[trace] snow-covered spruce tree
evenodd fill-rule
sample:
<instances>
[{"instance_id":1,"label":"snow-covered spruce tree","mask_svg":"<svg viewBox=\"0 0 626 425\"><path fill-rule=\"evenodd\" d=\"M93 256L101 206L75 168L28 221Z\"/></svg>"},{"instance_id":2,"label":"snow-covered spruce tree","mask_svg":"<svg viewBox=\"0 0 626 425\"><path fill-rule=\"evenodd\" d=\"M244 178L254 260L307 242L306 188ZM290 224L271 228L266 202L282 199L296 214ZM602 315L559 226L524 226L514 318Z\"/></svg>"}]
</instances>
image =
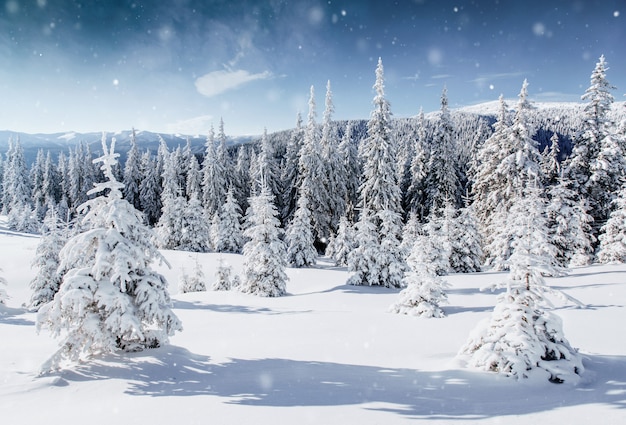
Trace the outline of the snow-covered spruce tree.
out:
<instances>
[{"instance_id":1,"label":"snow-covered spruce tree","mask_svg":"<svg viewBox=\"0 0 626 425\"><path fill-rule=\"evenodd\" d=\"M106 181L95 186L88 195L99 195L80 206L79 211L84 214L82 223L86 230L69 239L60 254L60 269L66 271L61 285L52 302L40 307L36 328L48 328L55 337L62 336L61 347L42 367L42 372L58 369L64 360L76 361L94 355L118 350L131 351L159 346L167 342L169 336L183 327L170 308L170 299L165 278L150 268L153 261L168 263L154 245L152 232L143 224L141 214L121 196L123 185L116 180L112 173L112 167L117 161L117 156L114 152L115 138L108 149L103 135L103 156L95 161L101 162Z\"/></svg>"},{"instance_id":2,"label":"snow-covered spruce tree","mask_svg":"<svg viewBox=\"0 0 626 425\"><path fill-rule=\"evenodd\" d=\"M141 171L141 159L137 145L135 129L133 127L130 139L130 146L124 166L123 185L124 183L124 198L137 209L141 208L140 186L142 178Z\"/></svg>"},{"instance_id":3,"label":"snow-covered spruce tree","mask_svg":"<svg viewBox=\"0 0 626 425\"><path fill-rule=\"evenodd\" d=\"M377 214L380 221L380 253L379 264L381 265L380 270L379 285L398 288L404 286L403 279L404 273L407 268L403 252L400 246L401 242L402 224L402 220L400 214L390 209L384 209Z\"/></svg>"},{"instance_id":4,"label":"snow-covered spruce tree","mask_svg":"<svg viewBox=\"0 0 626 425\"><path fill-rule=\"evenodd\" d=\"M448 106L447 90L444 87L441 98L441 111L437 122L428 165L428 173L426 177L426 204L427 208L431 213L444 208L446 204L450 203L455 207L460 204L461 196L461 186L459 178L459 172L455 155L455 142L453 139L453 127Z\"/></svg>"},{"instance_id":5,"label":"snow-covered spruce tree","mask_svg":"<svg viewBox=\"0 0 626 425\"><path fill-rule=\"evenodd\" d=\"M319 133L316 123L316 108L314 90L312 85L310 90L308 119L304 134L304 139L298 164L299 170L299 178L298 185L300 196L306 196L311 213L315 239L318 241L324 236L319 232L326 220L323 214L322 202L325 197L322 192L326 190L321 181L321 177L325 170L322 157Z\"/></svg>"},{"instance_id":6,"label":"snow-covered spruce tree","mask_svg":"<svg viewBox=\"0 0 626 425\"><path fill-rule=\"evenodd\" d=\"M614 208L605 224L602 226L599 238L600 242L599 248L597 256L599 262L604 263L622 263L626 262L626 183L622 188L613 202Z\"/></svg>"},{"instance_id":7,"label":"snow-covered spruce tree","mask_svg":"<svg viewBox=\"0 0 626 425\"><path fill-rule=\"evenodd\" d=\"M586 90L581 99L588 102L584 110L583 129L575 139L575 143L571 155L567 160L566 174L574 183L576 192L586 190L591 172L591 164L598 155L602 138L607 135L612 124L607 116L614 99L611 93L614 88L608 81L606 77L607 65L602 54L593 71L590 78L590 85Z\"/></svg>"},{"instance_id":8,"label":"snow-covered spruce tree","mask_svg":"<svg viewBox=\"0 0 626 425\"><path fill-rule=\"evenodd\" d=\"M435 273L441 276L446 275L450 272L450 257L452 249L451 242L451 215L450 211L454 211L454 208L450 206L448 209L441 210L429 215L428 220L423 228L425 236L429 243L423 247L425 254L429 260ZM424 239L420 239L421 243L424 243Z\"/></svg>"},{"instance_id":9,"label":"snow-covered spruce tree","mask_svg":"<svg viewBox=\"0 0 626 425\"><path fill-rule=\"evenodd\" d=\"M414 210L409 213L408 219L403 227L402 236L402 241L400 247L403 253L404 258L408 258L412 250L414 245L418 240L420 236L424 235L424 230L423 226L418 217L418 215Z\"/></svg>"},{"instance_id":10,"label":"snow-covered spruce tree","mask_svg":"<svg viewBox=\"0 0 626 425\"><path fill-rule=\"evenodd\" d=\"M360 188L360 205L363 210L356 226L358 248L349 255L349 270L357 273L348 279L350 284L359 285L368 285L397 286L396 280L386 282L386 278L396 273L388 267L395 267L396 261L402 261L401 255L393 261L383 260L383 254L391 253L395 256L400 253L399 247L400 241L395 238L387 238L386 253L382 253L379 245L385 237L380 213L384 211L387 215L401 214L402 198L397 180L395 139L392 134L390 106L384 95L384 77L382 60L379 59L376 71L374 106L367 128L367 136L361 145L359 153L363 163L363 182Z\"/></svg>"},{"instance_id":11,"label":"snow-covered spruce tree","mask_svg":"<svg viewBox=\"0 0 626 425\"><path fill-rule=\"evenodd\" d=\"M518 379L539 376L556 383L567 382L576 383L584 370L581 357L576 350L571 347L564 335L560 318L544 308L546 304L550 305L545 294L564 295L553 290L547 286L542 274L545 267L549 266L541 254L543 242L536 239L537 233L534 228L536 216L531 213L521 224L525 230L513 243L514 251L509 260L510 271L507 282L500 286L505 286L507 291L498 296L497 302L491 317L480 322L460 351L460 355L467 357L470 366L511 376Z\"/></svg>"},{"instance_id":12,"label":"snow-covered spruce tree","mask_svg":"<svg viewBox=\"0 0 626 425\"><path fill-rule=\"evenodd\" d=\"M432 239L427 236L419 236L416 241L407 260L408 269L403 282L407 287L400 292L398 301L390 307L390 312L430 318L438 318L446 316L440 306L448 300L445 290L449 285L439 275L432 254L435 250Z\"/></svg>"},{"instance_id":13,"label":"snow-covered spruce tree","mask_svg":"<svg viewBox=\"0 0 626 425\"><path fill-rule=\"evenodd\" d=\"M212 217L218 210L220 206L224 203L227 191L226 171L223 164L218 160L216 152L214 133L212 126L205 144L205 154L202 166L202 172L203 176L202 185L203 196L202 200L207 216Z\"/></svg>"},{"instance_id":14,"label":"snow-covered spruce tree","mask_svg":"<svg viewBox=\"0 0 626 425\"><path fill-rule=\"evenodd\" d=\"M212 286L212 290L217 291L225 291L229 290L234 289L233 281L231 277L232 273L232 267L223 259L219 257L217 268L215 272L215 280Z\"/></svg>"},{"instance_id":15,"label":"snow-covered spruce tree","mask_svg":"<svg viewBox=\"0 0 626 425\"><path fill-rule=\"evenodd\" d=\"M347 266L349 253L355 249L355 233L352 225L344 214L340 219L337 234L331 238L327 247L325 254L334 261L337 266Z\"/></svg>"},{"instance_id":16,"label":"snow-covered spruce tree","mask_svg":"<svg viewBox=\"0 0 626 425\"><path fill-rule=\"evenodd\" d=\"M249 238L243 248L244 261L243 272L243 280L239 288L241 292L267 297L274 297L286 295L286 283L288 279L285 271L287 267L286 252L286 247L281 238L280 222L277 217L278 213L272 201L272 196L270 190L262 184L262 190L260 194L249 199L251 213L248 216L249 222L243 236Z\"/></svg>"},{"instance_id":17,"label":"snow-covered spruce tree","mask_svg":"<svg viewBox=\"0 0 626 425\"><path fill-rule=\"evenodd\" d=\"M557 181L557 183L549 188L549 202L547 208L547 216L551 242L556 248L555 258L558 266L562 267L581 266L589 265L593 259L593 249L592 245L595 239L591 231L591 224L594 220L588 213L587 199L579 196L572 188L573 182L563 175Z\"/></svg>"},{"instance_id":18,"label":"snow-covered spruce tree","mask_svg":"<svg viewBox=\"0 0 626 425\"><path fill-rule=\"evenodd\" d=\"M474 177L472 188L472 197L474 201L474 206L481 230L485 236L490 235L488 229L496 212L502 203L509 196L506 192L505 181L498 173L498 168L503 160L513 152L507 140L507 131L509 124L508 107L501 94L499 100L499 108L493 134L486 140L478 152L475 168L471 170ZM492 237L488 237L485 242L489 243Z\"/></svg>"},{"instance_id":19,"label":"snow-covered spruce tree","mask_svg":"<svg viewBox=\"0 0 626 425\"><path fill-rule=\"evenodd\" d=\"M282 163L281 172L282 201L283 209L281 213L282 222L287 223L291 221L297 207L297 201L299 173L298 164L304 137L304 131L302 127L302 118L300 112L297 113L296 125L287 144L285 156Z\"/></svg>"},{"instance_id":20,"label":"snow-covered spruce tree","mask_svg":"<svg viewBox=\"0 0 626 425\"><path fill-rule=\"evenodd\" d=\"M29 173L25 162L24 151L18 138L14 143L10 138L4 169L3 182L3 212L6 214L10 213L12 209L17 208L25 212L27 205L30 209L31 201L31 193Z\"/></svg>"},{"instance_id":21,"label":"snow-covered spruce tree","mask_svg":"<svg viewBox=\"0 0 626 425\"><path fill-rule=\"evenodd\" d=\"M286 232L285 242L287 245L287 260L289 264L297 268L313 266L316 263L317 251L314 245L314 238L311 223L311 216L306 195L302 195L298 200L297 208L293 219Z\"/></svg>"},{"instance_id":22,"label":"snow-covered spruce tree","mask_svg":"<svg viewBox=\"0 0 626 425\"><path fill-rule=\"evenodd\" d=\"M141 161L141 174L143 178L140 183L140 206L145 218L146 223L151 226L157 223L158 219L160 218L162 205L160 194L162 189L160 183L160 177L156 173L157 169L156 162L152 157L150 151L146 151L142 156Z\"/></svg>"},{"instance_id":23,"label":"snow-covered spruce tree","mask_svg":"<svg viewBox=\"0 0 626 425\"><path fill-rule=\"evenodd\" d=\"M346 200L347 190L346 183L345 168L341 154L338 148L339 142L331 121L334 110L330 81L328 81L325 102L325 108L323 116L322 132L320 142L322 161L324 169L320 179L324 189L321 193L323 197L320 206L322 210L320 217L324 219L324 222L318 222L317 232L319 237L327 241L336 232L339 220L346 210Z\"/></svg>"},{"instance_id":24,"label":"snow-covered spruce tree","mask_svg":"<svg viewBox=\"0 0 626 425\"><path fill-rule=\"evenodd\" d=\"M278 202L282 200L280 197L281 193L280 168L276 156L275 148L265 128L261 138L260 147L260 151L257 159L256 168L252 174L252 179L259 184L262 182L267 186L274 198L278 208L280 208ZM256 193L260 193L262 188L258 185Z\"/></svg>"},{"instance_id":25,"label":"snow-covered spruce tree","mask_svg":"<svg viewBox=\"0 0 626 425\"><path fill-rule=\"evenodd\" d=\"M421 108L418 117L414 151L414 155L411 161L410 172L411 180L406 193L406 210L411 211L420 212L420 216L424 216L424 195L428 165L428 157L425 150L426 139L425 116Z\"/></svg>"},{"instance_id":26,"label":"snow-covered spruce tree","mask_svg":"<svg viewBox=\"0 0 626 425\"><path fill-rule=\"evenodd\" d=\"M352 141L352 125L349 121L338 147L338 151L342 159L345 186L346 190L345 197L347 218L354 221L354 209L358 203L358 192L360 184L361 168L358 152L357 144Z\"/></svg>"},{"instance_id":27,"label":"snow-covered spruce tree","mask_svg":"<svg viewBox=\"0 0 626 425\"><path fill-rule=\"evenodd\" d=\"M181 218L181 225L179 237L179 244L175 248L186 251L197 252L209 252L211 248L210 227L207 221L202 204L197 196L193 196L188 202L184 202L184 197L180 204L184 203L184 209Z\"/></svg>"},{"instance_id":28,"label":"snow-covered spruce tree","mask_svg":"<svg viewBox=\"0 0 626 425\"><path fill-rule=\"evenodd\" d=\"M363 164L363 182L360 188L360 206L375 213L384 209L389 208L399 213L401 208L401 195L397 180L396 165L396 147L392 132L390 106L384 95L384 77L382 61L379 57L376 73L375 89L376 94L373 100L374 107L367 125L367 136L360 146L360 154Z\"/></svg>"},{"instance_id":29,"label":"snow-covered spruce tree","mask_svg":"<svg viewBox=\"0 0 626 425\"><path fill-rule=\"evenodd\" d=\"M356 248L348 254L348 271L352 273L346 284L357 285L372 286L380 284L380 266L379 261L381 257L380 250L381 250L378 233L376 226L374 214L368 209L363 209L360 213L360 219L355 225L355 236Z\"/></svg>"},{"instance_id":30,"label":"snow-covered spruce tree","mask_svg":"<svg viewBox=\"0 0 626 425\"><path fill-rule=\"evenodd\" d=\"M220 208L218 218L218 226L212 233L212 239L214 250L218 252L241 253L243 245L243 234L241 224L242 217L240 208L234 196L234 191L232 186L227 193L226 201Z\"/></svg>"},{"instance_id":31,"label":"snow-covered spruce tree","mask_svg":"<svg viewBox=\"0 0 626 425\"><path fill-rule=\"evenodd\" d=\"M451 250L449 260L450 266L453 271L459 273L469 273L482 271L481 270L483 260L482 241L473 209L470 204L466 207L459 209L452 223L450 231L450 240Z\"/></svg>"},{"instance_id":32,"label":"snow-covered spruce tree","mask_svg":"<svg viewBox=\"0 0 626 425\"><path fill-rule=\"evenodd\" d=\"M179 278L178 287L180 293L199 292L206 291L206 284L204 278L204 274L200 263L196 255L194 268L193 275L188 275L183 268L181 271L181 274Z\"/></svg>"},{"instance_id":33,"label":"snow-covered spruce tree","mask_svg":"<svg viewBox=\"0 0 626 425\"><path fill-rule=\"evenodd\" d=\"M561 164L559 159L560 151L558 134L555 131L550 140L550 146L545 147L542 153L541 160L541 168L544 179L544 186L551 186L557 183L557 180L561 174Z\"/></svg>"},{"instance_id":34,"label":"snow-covered spruce tree","mask_svg":"<svg viewBox=\"0 0 626 425\"><path fill-rule=\"evenodd\" d=\"M56 208L50 204L47 211L41 230L42 235L38 244L32 266L37 267L37 273L30 283L30 288L33 292L30 299L29 308L36 311L42 305L52 301L60 286L62 279L62 274L58 270L60 261L59 254L67 239L67 230L65 225L58 216Z\"/></svg>"},{"instance_id":35,"label":"snow-covered spruce tree","mask_svg":"<svg viewBox=\"0 0 626 425\"><path fill-rule=\"evenodd\" d=\"M161 194L161 205L162 203L161 215L155 228L158 239L159 247L163 249L178 249L181 245L181 240L185 223L184 215L187 208L187 203L185 198L182 194L177 175L175 156L172 154L166 156L163 160L163 176L162 174L163 188Z\"/></svg>"},{"instance_id":36,"label":"snow-covered spruce tree","mask_svg":"<svg viewBox=\"0 0 626 425\"><path fill-rule=\"evenodd\" d=\"M198 199L202 199L202 189L201 185L202 181L202 176L199 164L197 159L195 155L191 154L188 166L186 184L186 191L185 189L188 201L194 197Z\"/></svg>"}]
</instances>

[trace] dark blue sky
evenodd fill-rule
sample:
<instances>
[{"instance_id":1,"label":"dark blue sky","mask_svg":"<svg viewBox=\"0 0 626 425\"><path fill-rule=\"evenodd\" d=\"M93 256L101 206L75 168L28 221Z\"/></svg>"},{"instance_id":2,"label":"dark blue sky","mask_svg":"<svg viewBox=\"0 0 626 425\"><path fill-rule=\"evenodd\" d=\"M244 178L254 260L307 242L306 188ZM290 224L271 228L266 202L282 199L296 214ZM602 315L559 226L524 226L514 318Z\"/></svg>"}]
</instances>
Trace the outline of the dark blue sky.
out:
<instances>
[{"instance_id":1,"label":"dark blue sky","mask_svg":"<svg viewBox=\"0 0 626 425\"><path fill-rule=\"evenodd\" d=\"M515 0L461 1L431 0L377 1L278 1L202 1L198 0L150 1L104 1L0 0L0 100L0 128L28 132L120 130L134 127L147 130L204 134L223 117L228 135L256 134L293 127L298 110L306 117L309 86L315 85L319 117L323 109L326 80L331 80L337 119L367 118L372 107L374 71L379 56L385 65L386 91L395 116L414 116L422 106L426 112L438 109L441 90L446 84L452 108L497 99L500 93L514 99L526 77L532 100L576 101L585 90L598 57L603 53L609 64L608 78L618 89L614 94L618 101L626 91L626 4L624 0L559 1Z\"/></svg>"}]
</instances>

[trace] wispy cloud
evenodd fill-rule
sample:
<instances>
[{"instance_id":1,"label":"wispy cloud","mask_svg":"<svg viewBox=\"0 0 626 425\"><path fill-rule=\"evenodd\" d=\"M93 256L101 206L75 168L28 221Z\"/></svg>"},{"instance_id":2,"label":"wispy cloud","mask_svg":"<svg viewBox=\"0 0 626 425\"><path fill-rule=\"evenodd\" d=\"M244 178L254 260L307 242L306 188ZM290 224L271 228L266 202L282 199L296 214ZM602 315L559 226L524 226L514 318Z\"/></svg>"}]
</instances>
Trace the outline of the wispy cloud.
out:
<instances>
[{"instance_id":1,"label":"wispy cloud","mask_svg":"<svg viewBox=\"0 0 626 425\"><path fill-rule=\"evenodd\" d=\"M195 84L197 91L201 94L208 97L212 97L227 91L235 89L250 82L258 80L264 80L272 78L272 73L268 71L256 74L252 74L245 70L221 70L208 73L196 79Z\"/></svg>"},{"instance_id":2,"label":"wispy cloud","mask_svg":"<svg viewBox=\"0 0 626 425\"><path fill-rule=\"evenodd\" d=\"M452 77L452 75L448 74L435 74L437 75L433 75L429 78L434 79L447 79Z\"/></svg>"},{"instance_id":3,"label":"wispy cloud","mask_svg":"<svg viewBox=\"0 0 626 425\"><path fill-rule=\"evenodd\" d=\"M509 73L496 73L479 75L477 78L467 81L473 83L484 83L488 81L505 79L521 77L528 74L524 72L511 72Z\"/></svg>"},{"instance_id":4,"label":"wispy cloud","mask_svg":"<svg viewBox=\"0 0 626 425\"><path fill-rule=\"evenodd\" d=\"M169 133L174 134L195 135L208 134L210 126L215 117L208 115L200 116L184 120L180 120L174 123L170 123L166 125L167 131Z\"/></svg>"}]
</instances>

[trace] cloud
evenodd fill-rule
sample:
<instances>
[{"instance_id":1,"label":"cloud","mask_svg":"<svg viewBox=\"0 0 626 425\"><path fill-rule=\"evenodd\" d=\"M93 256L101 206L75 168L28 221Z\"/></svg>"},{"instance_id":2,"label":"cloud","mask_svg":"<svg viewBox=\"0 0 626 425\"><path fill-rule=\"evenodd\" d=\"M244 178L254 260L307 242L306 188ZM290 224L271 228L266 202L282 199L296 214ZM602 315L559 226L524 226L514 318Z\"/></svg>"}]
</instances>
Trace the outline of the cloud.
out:
<instances>
[{"instance_id":1,"label":"cloud","mask_svg":"<svg viewBox=\"0 0 626 425\"><path fill-rule=\"evenodd\" d=\"M180 120L174 123L168 123L166 126L168 134L180 134L197 136L203 134L208 134L210 126L215 117L208 115L204 115L184 120Z\"/></svg>"},{"instance_id":2,"label":"cloud","mask_svg":"<svg viewBox=\"0 0 626 425\"><path fill-rule=\"evenodd\" d=\"M269 79L273 76L268 70L261 73L252 74L244 70L221 70L208 73L196 79L195 84L197 91L201 94L207 97L212 97L227 91L235 89L252 81Z\"/></svg>"}]
</instances>

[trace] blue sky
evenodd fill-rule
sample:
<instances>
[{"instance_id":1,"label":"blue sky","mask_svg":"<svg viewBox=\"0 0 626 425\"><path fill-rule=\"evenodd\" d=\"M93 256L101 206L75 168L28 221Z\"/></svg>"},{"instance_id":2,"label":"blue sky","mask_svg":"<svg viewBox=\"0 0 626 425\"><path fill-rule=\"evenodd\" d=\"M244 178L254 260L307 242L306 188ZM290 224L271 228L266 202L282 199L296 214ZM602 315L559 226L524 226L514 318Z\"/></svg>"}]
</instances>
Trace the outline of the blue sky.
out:
<instances>
[{"instance_id":1,"label":"blue sky","mask_svg":"<svg viewBox=\"0 0 626 425\"><path fill-rule=\"evenodd\" d=\"M372 106L374 71L379 56L385 65L386 91L394 116L409 116L438 109L441 90L446 85L452 108L497 99L500 93L513 99L527 77L531 100L577 101L589 83L589 76L602 53L609 64L608 80L619 89L613 93L621 101L626 90L626 4L623 0L559 1L516 0L462 1L432 0L364 1L355 0L305 1L230 1L226 0L118 1L0 0L0 129L29 132L110 131L135 128L166 133L204 134L223 117L228 135L260 134L265 127L269 132L293 127L298 110L306 117L309 87L315 85L319 117L323 109L326 80L331 80L335 108L334 119L368 118Z\"/></svg>"}]
</instances>

